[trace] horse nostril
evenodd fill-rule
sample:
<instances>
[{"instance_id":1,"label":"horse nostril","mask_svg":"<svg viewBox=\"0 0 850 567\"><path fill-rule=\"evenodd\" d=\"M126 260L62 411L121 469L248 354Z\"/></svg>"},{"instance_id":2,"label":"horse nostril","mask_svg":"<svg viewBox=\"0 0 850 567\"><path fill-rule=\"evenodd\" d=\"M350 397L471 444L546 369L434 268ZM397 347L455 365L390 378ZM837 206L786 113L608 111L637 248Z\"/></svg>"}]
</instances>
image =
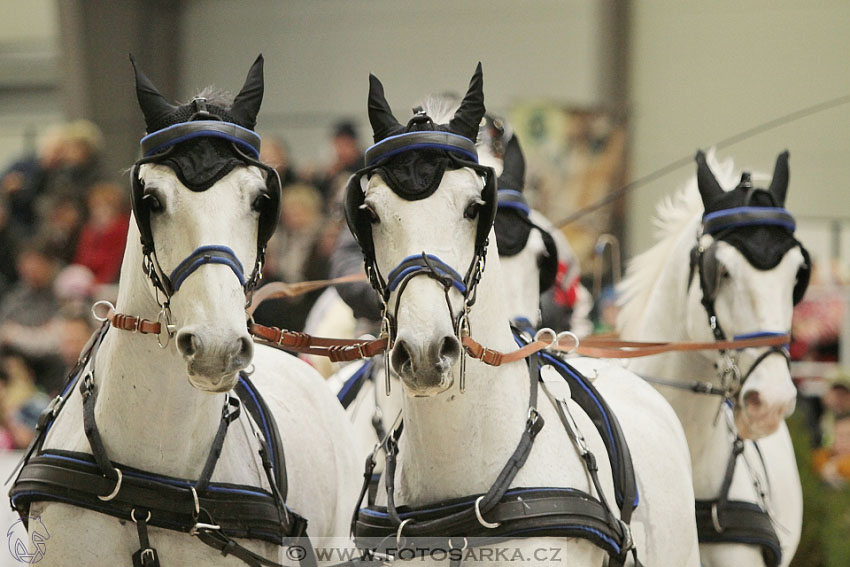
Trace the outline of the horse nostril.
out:
<instances>
[{"instance_id":1,"label":"horse nostril","mask_svg":"<svg viewBox=\"0 0 850 567\"><path fill-rule=\"evenodd\" d=\"M177 347L178 349L184 357L192 357L201 349L201 340L193 333L186 331L178 333L176 340Z\"/></svg>"},{"instance_id":2,"label":"horse nostril","mask_svg":"<svg viewBox=\"0 0 850 567\"><path fill-rule=\"evenodd\" d=\"M743 398L744 407L747 409L757 410L762 404L761 398L759 393L754 391L746 393Z\"/></svg>"},{"instance_id":3,"label":"horse nostril","mask_svg":"<svg viewBox=\"0 0 850 567\"><path fill-rule=\"evenodd\" d=\"M390 360L395 371L399 374L410 371L412 367L412 354L408 345L403 339L398 339L394 347L393 347Z\"/></svg>"},{"instance_id":4,"label":"horse nostril","mask_svg":"<svg viewBox=\"0 0 850 567\"><path fill-rule=\"evenodd\" d=\"M457 338L453 336L445 336L441 342L439 353L439 362L446 362L448 366L451 366L461 353L461 345Z\"/></svg>"},{"instance_id":5,"label":"horse nostril","mask_svg":"<svg viewBox=\"0 0 850 567\"><path fill-rule=\"evenodd\" d=\"M253 341L247 337L241 337L235 341L234 355L233 360L239 366L244 367L249 364L253 356Z\"/></svg>"}]
</instances>

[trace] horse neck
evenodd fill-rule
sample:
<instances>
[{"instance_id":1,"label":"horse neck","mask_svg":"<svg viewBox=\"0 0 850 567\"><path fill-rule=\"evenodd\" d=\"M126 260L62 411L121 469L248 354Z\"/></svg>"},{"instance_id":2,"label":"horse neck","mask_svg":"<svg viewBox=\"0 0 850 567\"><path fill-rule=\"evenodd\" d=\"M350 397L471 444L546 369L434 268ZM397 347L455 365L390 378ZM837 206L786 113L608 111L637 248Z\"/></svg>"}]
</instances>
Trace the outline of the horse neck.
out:
<instances>
[{"instance_id":1,"label":"horse neck","mask_svg":"<svg viewBox=\"0 0 850 567\"><path fill-rule=\"evenodd\" d=\"M686 328L686 322L690 316L706 317L705 313L689 314L687 310L689 305L688 299L690 250L694 243L691 230L686 230L673 248L652 289L639 320L624 326L622 333L624 339L647 341L690 341ZM723 436L717 431L726 427L721 415L718 420L718 409L721 401L717 396L693 393L687 390L670 387L658 386L658 391L662 393L677 413L684 428L691 452L692 461L695 465L716 439ZM688 352L636 358L630 362L629 368L640 375L660 378L685 384L696 380L717 382L713 359L704 352Z\"/></svg>"},{"instance_id":2,"label":"horse neck","mask_svg":"<svg viewBox=\"0 0 850 567\"><path fill-rule=\"evenodd\" d=\"M114 461L164 474L193 479L200 474L219 422L225 395L201 392L192 387L187 380L186 365L172 340L165 349L159 347L156 337L111 328L104 340L95 358L95 380L97 395L95 410L96 421L109 457ZM142 269L142 257L138 242L138 234L132 226L125 251L116 306L117 312L156 320L160 309L154 297L152 287Z\"/></svg>"},{"instance_id":3,"label":"horse neck","mask_svg":"<svg viewBox=\"0 0 850 567\"><path fill-rule=\"evenodd\" d=\"M435 397L421 398L404 397L404 432L400 454L400 475L398 483L402 499L411 504L432 502L439 499L486 491L514 450L522 432L528 409L529 383L526 363L522 361L493 368L473 359L466 359L466 389L464 393L459 392L460 366L455 366L453 387ZM472 337L486 347L508 352L516 348L509 326L505 300L499 283L502 276L495 246L491 246L487 259L487 265L477 290L477 298L470 315Z\"/></svg>"}]
</instances>

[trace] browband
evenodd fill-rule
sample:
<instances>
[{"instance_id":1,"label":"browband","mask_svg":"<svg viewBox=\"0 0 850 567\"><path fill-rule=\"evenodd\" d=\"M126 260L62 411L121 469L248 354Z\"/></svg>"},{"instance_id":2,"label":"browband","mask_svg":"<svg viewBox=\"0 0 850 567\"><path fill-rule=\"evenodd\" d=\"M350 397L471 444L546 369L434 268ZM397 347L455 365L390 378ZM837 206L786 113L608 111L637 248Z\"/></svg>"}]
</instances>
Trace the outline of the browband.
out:
<instances>
[{"instance_id":1,"label":"browband","mask_svg":"<svg viewBox=\"0 0 850 567\"><path fill-rule=\"evenodd\" d=\"M530 212L530 208L521 192L511 189L498 189L498 208L510 208L518 210L525 214L527 216Z\"/></svg>"},{"instance_id":2,"label":"browband","mask_svg":"<svg viewBox=\"0 0 850 567\"><path fill-rule=\"evenodd\" d=\"M145 136L140 143L143 156L148 157L176 144L199 137L209 137L220 138L234 143L240 146L256 159L259 159L261 140L260 136L253 131L233 123L216 120L196 120L173 125L154 132Z\"/></svg>"},{"instance_id":3,"label":"browband","mask_svg":"<svg viewBox=\"0 0 850 567\"><path fill-rule=\"evenodd\" d=\"M418 132L410 132L388 137L368 148L365 153L365 159L367 167L373 165L377 162L407 151L422 149L435 149L458 153L477 164L478 156L475 144L466 137L447 132L433 131L420 131Z\"/></svg>"},{"instance_id":4,"label":"browband","mask_svg":"<svg viewBox=\"0 0 850 567\"><path fill-rule=\"evenodd\" d=\"M769 207L737 207L706 214L703 219L703 234L714 234L729 229L750 226L761 226L770 225L782 227L794 232L796 225L794 218L789 211L783 208Z\"/></svg>"}]
</instances>

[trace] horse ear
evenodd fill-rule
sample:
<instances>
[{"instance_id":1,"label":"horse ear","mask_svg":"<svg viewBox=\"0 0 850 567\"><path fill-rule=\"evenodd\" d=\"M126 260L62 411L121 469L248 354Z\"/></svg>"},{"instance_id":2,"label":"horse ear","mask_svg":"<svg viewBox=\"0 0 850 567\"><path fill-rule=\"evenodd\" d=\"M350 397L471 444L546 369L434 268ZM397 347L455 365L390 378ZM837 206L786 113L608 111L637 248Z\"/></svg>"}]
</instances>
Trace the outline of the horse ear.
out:
<instances>
[{"instance_id":1,"label":"horse ear","mask_svg":"<svg viewBox=\"0 0 850 567\"><path fill-rule=\"evenodd\" d=\"M264 77L263 72L264 60L261 53L254 62L247 75L244 85L231 106L229 112L236 122L242 126L251 129L255 127L258 113L262 102L264 91Z\"/></svg>"},{"instance_id":2,"label":"horse ear","mask_svg":"<svg viewBox=\"0 0 850 567\"><path fill-rule=\"evenodd\" d=\"M133 56L130 54L129 58L134 70L135 76L137 98L145 119L147 132L150 132L156 129L156 125L166 116L173 113L178 107L169 103L159 92L153 84L137 67Z\"/></svg>"},{"instance_id":3,"label":"horse ear","mask_svg":"<svg viewBox=\"0 0 850 567\"><path fill-rule=\"evenodd\" d=\"M779 206L783 206L785 202L789 178L789 166L788 164L789 152L786 150L778 156L775 167L771 184L768 190L774 197Z\"/></svg>"},{"instance_id":4,"label":"horse ear","mask_svg":"<svg viewBox=\"0 0 850 567\"><path fill-rule=\"evenodd\" d=\"M498 179L498 188L512 189L518 191L523 191L525 172L525 160L519 143L516 135L513 135L506 145L503 157L503 169L501 174Z\"/></svg>"},{"instance_id":5,"label":"horse ear","mask_svg":"<svg viewBox=\"0 0 850 567\"><path fill-rule=\"evenodd\" d=\"M368 114L373 133L374 142L377 143L389 136L398 133L403 129L401 125L394 116L388 103L385 98L383 86L377 77L370 73L369 78L370 83L368 99Z\"/></svg>"},{"instance_id":6,"label":"horse ear","mask_svg":"<svg viewBox=\"0 0 850 567\"><path fill-rule=\"evenodd\" d=\"M724 195L724 191L717 181L713 173L707 163L705 154L702 150L698 150L695 159L697 163L697 178L699 191L704 205L706 208L713 202Z\"/></svg>"},{"instance_id":7,"label":"horse ear","mask_svg":"<svg viewBox=\"0 0 850 567\"><path fill-rule=\"evenodd\" d=\"M481 120L485 112L483 90L483 81L482 66L479 61L470 83L468 90L464 98L454 116L449 123L449 130L454 133L461 135L473 141L476 141Z\"/></svg>"}]
</instances>

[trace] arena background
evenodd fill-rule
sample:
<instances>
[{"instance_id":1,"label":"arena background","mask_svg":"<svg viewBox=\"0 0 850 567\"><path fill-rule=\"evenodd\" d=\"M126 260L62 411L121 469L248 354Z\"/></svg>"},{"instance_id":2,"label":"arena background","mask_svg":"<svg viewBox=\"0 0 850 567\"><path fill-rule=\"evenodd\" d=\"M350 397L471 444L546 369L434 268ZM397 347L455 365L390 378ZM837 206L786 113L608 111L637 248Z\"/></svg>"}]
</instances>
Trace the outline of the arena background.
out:
<instances>
[{"instance_id":1,"label":"arena background","mask_svg":"<svg viewBox=\"0 0 850 567\"><path fill-rule=\"evenodd\" d=\"M94 121L104 132L107 169L118 174L134 162L143 124L136 105L128 56L130 52L167 97L184 100L209 83L236 89L257 53L265 54L266 94L258 129L284 137L299 167L328 161L330 128L341 119L352 118L359 127L361 145L370 143L365 107L368 72L376 73L387 86L387 98L401 118L424 93L464 88L477 61L483 61L487 109L514 117L530 104L600 114L626 129L621 174L611 184L637 179L726 138L819 103L850 94L847 54L850 50L850 4L844 0L711 0L533 0L432 0L416 2L389 0L119 0L3 0L0 4L0 164L4 165L33 150L50 126L79 117ZM737 167L769 170L781 149L791 150L791 184L787 206L799 218L799 235L814 255L820 283L828 285L846 275L850 259L850 159L850 104L843 104L778 127L720 150L720 157L734 157ZM632 192L606 227L622 234L625 258L645 249L653 241L651 217L657 199L675 190L694 170L690 164ZM841 553L813 534L821 523L837 535L850 533L850 520L811 478L807 487L807 530L795 565L825 565ZM840 361L850 365L848 320L845 316ZM810 366L798 371L810 379L829 373L827 366ZM846 311L847 287L840 287L838 305Z\"/></svg>"}]
</instances>

